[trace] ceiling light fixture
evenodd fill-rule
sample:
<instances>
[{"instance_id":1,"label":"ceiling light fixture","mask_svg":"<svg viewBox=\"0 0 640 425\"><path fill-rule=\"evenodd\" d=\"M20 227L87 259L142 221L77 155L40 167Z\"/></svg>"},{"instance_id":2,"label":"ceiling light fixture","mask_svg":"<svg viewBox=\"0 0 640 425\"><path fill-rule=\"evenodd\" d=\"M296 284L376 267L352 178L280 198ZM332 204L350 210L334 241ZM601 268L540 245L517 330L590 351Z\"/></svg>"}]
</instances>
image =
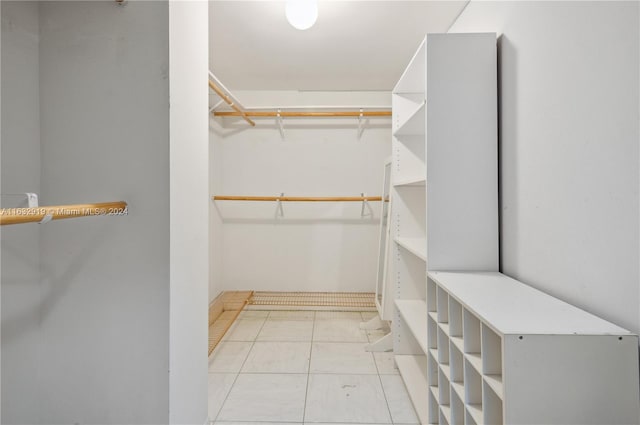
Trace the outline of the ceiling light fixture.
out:
<instances>
[{"instance_id":1,"label":"ceiling light fixture","mask_svg":"<svg viewBox=\"0 0 640 425\"><path fill-rule=\"evenodd\" d=\"M287 19L292 26L297 29L302 30L308 29L314 25L318 16L318 7L317 0L288 0L285 9Z\"/></svg>"}]
</instances>

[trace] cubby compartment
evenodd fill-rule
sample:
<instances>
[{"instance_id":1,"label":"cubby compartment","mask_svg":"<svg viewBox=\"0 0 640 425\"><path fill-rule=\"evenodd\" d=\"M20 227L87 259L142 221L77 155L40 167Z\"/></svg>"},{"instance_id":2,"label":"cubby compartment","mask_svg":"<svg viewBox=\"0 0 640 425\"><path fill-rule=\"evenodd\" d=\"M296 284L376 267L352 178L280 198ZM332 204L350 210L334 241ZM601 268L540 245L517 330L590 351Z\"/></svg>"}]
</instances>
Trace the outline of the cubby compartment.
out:
<instances>
[{"instance_id":1,"label":"cubby compartment","mask_svg":"<svg viewBox=\"0 0 640 425\"><path fill-rule=\"evenodd\" d=\"M436 319L433 314L430 313L427 318L427 329L428 349L438 349L438 326L436 322Z\"/></svg>"},{"instance_id":2,"label":"cubby compartment","mask_svg":"<svg viewBox=\"0 0 640 425\"><path fill-rule=\"evenodd\" d=\"M438 387L438 366L437 359L430 353L428 356L428 369L427 373L428 379L428 385L431 387Z\"/></svg>"},{"instance_id":3,"label":"cubby compartment","mask_svg":"<svg viewBox=\"0 0 640 425\"><path fill-rule=\"evenodd\" d=\"M458 394L461 399L464 399L464 357L461 351L452 343L450 346L450 378L452 390Z\"/></svg>"},{"instance_id":4,"label":"cubby compartment","mask_svg":"<svg viewBox=\"0 0 640 425\"><path fill-rule=\"evenodd\" d=\"M449 405L450 395L450 386L449 379L447 375L448 371L443 369L442 365L440 365L439 370L439 383L438 388L439 400L441 405Z\"/></svg>"},{"instance_id":5,"label":"cubby compartment","mask_svg":"<svg viewBox=\"0 0 640 425\"><path fill-rule=\"evenodd\" d=\"M480 425L483 422L479 422L481 423L476 422L476 416L473 415L473 414L469 408L466 408L465 411L465 425Z\"/></svg>"},{"instance_id":6,"label":"cubby compartment","mask_svg":"<svg viewBox=\"0 0 640 425\"><path fill-rule=\"evenodd\" d=\"M457 393L452 391L450 401L451 416L450 425L464 425L464 417L465 413L464 404L461 397Z\"/></svg>"},{"instance_id":7,"label":"cubby compartment","mask_svg":"<svg viewBox=\"0 0 640 425\"><path fill-rule=\"evenodd\" d=\"M440 424L445 424L450 425L450 417L451 413L450 410L451 410L449 405L442 405L441 403L440 408L440 416L439 421L440 419Z\"/></svg>"},{"instance_id":8,"label":"cubby compartment","mask_svg":"<svg viewBox=\"0 0 640 425\"><path fill-rule=\"evenodd\" d=\"M426 288L425 284L426 268L425 262L418 257L408 252L399 246L396 246L395 254L397 255L396 270L396 274L397 278L402 280L402 286L398 290L396 299L405 300L420 300L424 301L426 297Z\"/></svg>"},{"instance_id":9,"label":"cubby compartment","mask_svg":"<svg viewBox=\"0 0 640 425\"><path fill-rule=\"evenodd\" d=\"M478 373L482 373L481 342L481 323L477 317L467 310L463 310L463 341L465 357L476 370Z\"/></svg>"},{"instance_id":10,"label":"cubby compartment","mask_svg":"<svg viewBox=\"0 0 640 425\"><path fill-rule=\"evenodd\" d=\"M464 351L463 344L464 346L463 337L463 309L460 303L452 297L450 295L449 302L449 335L452 343L458 347L460 351Z\"/></svg>"},{"instance_id":11,"label":"cubby compartment","mask_svg":"<svg viewBox=\"0 0 640 425\"><path fill-rule=\"evenodd\" d=\"M428 416L429 424L439 424L439 406L438 387L431 387L429 393L429 412Z\"/></svg>"},{"instance_id":12,"label":"cubby compartment","mask_svg":"<svg viewBox=\"0 0 640 425\"><path fill-rule=\"evenodd\" d=\"M482 402L482 379L480 373L471 364L468 360L465 360L464 367L465 396L465 404L476 406L481 406Z\"/></svg>"},{"instance_id":13,"label":"cubby compartment","mask_svg":"<svg viewBox=\"0 0 640 425\"><path fill-rule=\"evenodd\" d=\"M450 336L454 337L462 337L463 333L463 326L462 307L460 303L452 297L450 295L449 300L449 330Z\"/></svg>"},{"instance_id":14,"label":"cubby compartment","mask_svg":"<svg viewBox=\"0 0 640 425\"><path fill-rule=\"evenodd\" d=\"M449 364L449 339L447 334L440 328L438 328L438 362L441 364Z\"/></svg>"},{"instance_id":15,"label":"cubby compartment","mask_svg":"<svg viewBox=\"0 0 640 425\"><path fill-rule=\"evenodd\" d=\"M502 400L486 382L483 383L483 421L485 424L498 425L503 425L503 405Z\"/></svg>"},{"instance_id":16,"label":"cubby compartment","mask_svg":"<svg viewBox=\"0 0 640 425\"><path fill-rule=\"evenodd\" d=\"M501 337L485 324L482 324L482 371L486 382L500 398L503 393L502 376L502 341Z\"/></svg>"},{"instance_id":17,"label":"cubby compartment","mask_svg":"<svg viewBox=\"0 0 640 425\"><path fill-rule=\"evenodd\" d=\"M437 315L439 323L449 323L448 307L449 305L449 297L446 291L437 285Z\"/></svg>"},{"instance_id":18,"label":"cubby compartment","mask_svg":"<svg viewBox=\"0 0 640 425\"><path fill-rule=\"evenodd\" d=\"M428 277L427 280L426 299L428 312L437 312L437 285L432 279Z\"/></svg>"}]
</instances>

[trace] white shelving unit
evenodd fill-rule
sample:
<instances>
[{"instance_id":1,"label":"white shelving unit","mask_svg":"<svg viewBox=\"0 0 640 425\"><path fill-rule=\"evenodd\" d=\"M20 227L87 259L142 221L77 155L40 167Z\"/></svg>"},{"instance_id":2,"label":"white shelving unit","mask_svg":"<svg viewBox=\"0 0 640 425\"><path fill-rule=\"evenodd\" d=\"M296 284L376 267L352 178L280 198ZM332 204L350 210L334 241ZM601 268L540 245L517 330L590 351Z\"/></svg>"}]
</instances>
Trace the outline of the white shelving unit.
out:
<instances>
[{"instance_id":1,"label":"white shelving unit","mask_svg":"<svg viewBox=\"0 0 640 425\"><path fill-rule=\"evenodd\" d=\"M395 298L393 337L395 360L422 424L473 425L488 424L637 424L639 419L638 336L498 273L497 95L496 34L429 34L422 43L392 93L393 119L392 195L394 201L391 228L394 243L392 257Z\"/></svg>"},{"instance_id":2,"label":"white shelving unit","mask_svg":"<svg viewBox=\"0 0 640 425\"><path fill-rule=\"evenodd\" d=\"M437 362L439 373L435 373L435 365L426 369L431 392L439 390L439 404L434 397L429 403L430 422L460 424L638 424L640 395L638 384L638 337L619 327L497 272L443 272L429 271L428 276L428 292L437 294L437 302L431 305L437 310L428 312L429 321L437 319L438 335L437 348L428 361ZM463 340L462 346L455 341L456 337Z\"/></svg>"},{"instance_id":3,"label":"white shelving unit","mask_svg":"<svg viewBox=\"0 0 640 425\"><path fill-rule=\"evenodd\" d=\"M395 244L393 251L396 309L393 322L394 351L397 364L422 423L463 423L465 413L462 356L462 318L455 322L442 319L447 307L437 305L437 294L427 287L427 270L435 267L462 270L496 270L498 265L497 210L496 34L435 34L426 36L393 91L393 156L392 181L393 211L391 227ZM460 344L445 352L451 334ZM448 353L460 364L450 364ZM436 384L445 380L450 383L447 387ZM481 406L482 400L479 396L476 403ZM429 410L429 405L442 407Z\"/></svg>"}]
</instances>

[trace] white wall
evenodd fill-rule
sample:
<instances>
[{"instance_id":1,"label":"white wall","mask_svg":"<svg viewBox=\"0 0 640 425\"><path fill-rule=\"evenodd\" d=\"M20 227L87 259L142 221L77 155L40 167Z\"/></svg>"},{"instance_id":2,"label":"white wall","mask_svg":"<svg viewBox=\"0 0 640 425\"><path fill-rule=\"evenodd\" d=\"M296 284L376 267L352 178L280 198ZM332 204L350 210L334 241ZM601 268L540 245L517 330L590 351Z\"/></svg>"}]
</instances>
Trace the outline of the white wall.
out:
<instances>
[{"instance_id":1,"label":"white wall","mask_svg":"<svg viewBox=\"0 0 640 425\"><path fill-rule=\"evenodd\" d=\"M635 2L474 2L470 3L452 27L450 32L471 32L494 31L499 33L501 185L501 258L503 271L521 280L635 332L640 331L639 208L639 3Z\"/></svg>"},{"instance_id":2,"label":"white wall","mask_svg":"<svg viewBox=\"0 0 640 425\"><path fill-rule=\"evenodd\" d=\"M6 195L40 191L40 135L39 102L39 30L37 2L2 2L1 71L2 80L1 131L1 207L26 206L25 197ZM40 389L38 385L39 319L40 286L39 277L39 225L25 226L3 226L1 230L1 311L2 337L0 350L2 354L1 373L2 400L1 404L1 423L36 423L38 419L37 401Z\"/></svg>"},{"instance_id":3,"label":"white wall","mask_svg":"<svg viewBox=\"0 0 640 425\"><path fill-rule=\"evenodd\" d=\"M207 73L208 67L208 1L171 1L169 6L170 56L170 96L171 104L170 133L171 159L170 164L171 228L171 288L170 321L171 334L170 349L170 424L204 424L207 420L208 363L207 358L208 330L208 313L209 257L209 162Z\"/></svg>"},{"instance_id":4,"label":"white wall","mask_svg":"<svg viewBox=\"0 0 640 425\"><path fill-rule=\"evenodd\" d=\"M374 217L361 218L361 203L283 203L284 217L275 219L276 203L217 202L213 203L214 214L219 214L224 222L222 232L214 237L222 237L222 280L220 290L317 291L374 291L377 266L379 203L370 203ZM381 195L383 162L391 153L389 119L372 119L359 141L357 137L358 118L339 119L284 119L284 141L273 119L259 121L255 128L250 128L245 122L232 119L216 119L212 127L212 143L217 146L219 165L222 169L214 194L227 195L278 195L282 192L290 196L359 196L362 191L371 196ZM237 98L247 107L302 105L384 106L390 104L390 94L377 92L259 92L233 91Z\"/></svg>"},{"instance_id":5,"label":"white wall","mask_svg":"<svg viewBox=\"0 0 640 425\"><path fill-rule=\"evenodd\" d=\"M42 184L42 204L56 204L126 200L129 204L129 215L121 217L95 217L53 222L41 227L42 295L38 381L42 391L35 409L39 409L41 423L168 423L169 412L169 75L168 2L129 2L123 8L112 1L92 2L41 2L40 7L40 72Z\"/></svg>"}]
</instances>

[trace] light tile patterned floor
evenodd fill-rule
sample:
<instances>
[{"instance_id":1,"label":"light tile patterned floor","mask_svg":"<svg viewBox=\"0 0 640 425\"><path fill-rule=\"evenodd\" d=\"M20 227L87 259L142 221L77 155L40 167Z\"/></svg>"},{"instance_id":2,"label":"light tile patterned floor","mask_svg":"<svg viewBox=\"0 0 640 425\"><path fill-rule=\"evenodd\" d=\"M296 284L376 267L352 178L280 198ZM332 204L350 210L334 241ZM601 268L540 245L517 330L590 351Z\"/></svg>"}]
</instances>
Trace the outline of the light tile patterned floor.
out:
<instances>
[{"instance_id":1,"label":"light tile patterned floor","mask_svg":"<svg viewBox=\"0 0 640 425\"><path fill-rule=\"evenodd\" d=\"M364 346L380 337L380 332L366 332L359 329L359 324L373 316L370 312L244 311L209 359L209 416L214 425L242 425L311 424L318 425L357 424L362 425L385 424L418 424L417 418L401 378L394 367L392 353L367 353Z\"/></svg>"}]
</instances>

